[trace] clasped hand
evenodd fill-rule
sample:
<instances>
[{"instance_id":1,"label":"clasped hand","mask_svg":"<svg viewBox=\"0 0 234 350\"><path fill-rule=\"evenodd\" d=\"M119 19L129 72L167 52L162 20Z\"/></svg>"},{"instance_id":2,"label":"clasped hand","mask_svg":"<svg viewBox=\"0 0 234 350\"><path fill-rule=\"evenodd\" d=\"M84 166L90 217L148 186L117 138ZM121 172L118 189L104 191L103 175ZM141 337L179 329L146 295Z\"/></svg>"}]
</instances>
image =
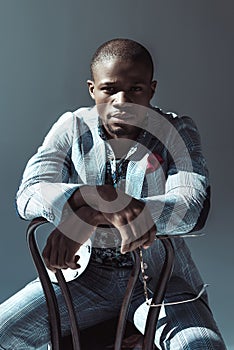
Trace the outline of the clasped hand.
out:
<instances>
[{"instance_id":1,"label":"clasped hand","mask_svg":"<svg viewBox=\"0 0 234 350\"><path fill-rule=\"evenodd\" d=\"M73 209L73 213L59 224L57 228L53 230L48 239L42 254L47 267L55 272L56 269L67 268L76 269L79 267L78 263L79 257L75 254L83 243L90 238L97 226L105 224L114 226L118 229L122 240L121 245L121 251L123 254L127 252L132 251L139 247L147 248L154 242L156 231L156 227L147 206L141 201L134 198L119 190L115 190L112 186L106 185L94 187L88 186L82 187L82 191L77 190L70 200L69 204Z\"/></svg>"}]
</instances>

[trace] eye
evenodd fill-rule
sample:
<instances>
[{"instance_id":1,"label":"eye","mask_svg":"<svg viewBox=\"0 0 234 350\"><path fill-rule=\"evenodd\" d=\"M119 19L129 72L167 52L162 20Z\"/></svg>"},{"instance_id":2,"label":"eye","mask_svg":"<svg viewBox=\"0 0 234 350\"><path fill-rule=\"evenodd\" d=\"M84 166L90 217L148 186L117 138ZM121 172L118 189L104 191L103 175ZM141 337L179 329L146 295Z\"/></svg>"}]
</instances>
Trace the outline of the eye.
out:
<instances>
[{"instance_id":1,"label":"eye","mask_svg":"<svg viewBox=\"0 0 234 350\"><path fill-rule=\"evenodd\" d=\"M101 88L101 92L102 91L108 94L113 94L115 92L115 88L112 86L104 86Z\"/></svg>"},{"instance_id":2,"label":"eye","mask_svg":"<svg viewBox=\"0 0 234 350\"><path fill-rule=\"evenodd\" d=\"M138 86L132 86L130 90L131 91L135 92L139 92L142 91L142 87Z\"/></svg>"}]
</instances>

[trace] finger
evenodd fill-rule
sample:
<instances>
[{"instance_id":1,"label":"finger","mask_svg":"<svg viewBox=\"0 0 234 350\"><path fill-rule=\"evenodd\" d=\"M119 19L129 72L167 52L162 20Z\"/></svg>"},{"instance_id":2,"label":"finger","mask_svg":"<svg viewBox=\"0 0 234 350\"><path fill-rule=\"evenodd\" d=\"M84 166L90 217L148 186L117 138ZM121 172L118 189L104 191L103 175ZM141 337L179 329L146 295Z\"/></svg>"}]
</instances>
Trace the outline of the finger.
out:
<instances>
[{"instance_id":1,"label":"finger","mask_svg":"<svg viewBox=\"0 0 234 350\"><path fill-rule=\"evenodd\" d=\"M130 226L134 236L136 237L135 241L132 244L130 248L131 250L135 249L140 246L143 246L146 250L153 243L155 238L156 232L156 227L154 223L150 214L145 209L144 214L144 216L139 217L139 216L133 221L129 223Z\"/></svg>"},{"instance_id":2,"label":"finger","mask_svg":"<svg viewBox=\"0 0 234 350\"><path fill-rule=\"evenodd\" d=\"M50 262L51 246L50 242L48 239L46 245L44 248L42 252L42 256L44 260L46 267L50 269L54 272L54 270L51 265Z\"/></svg>"},{"instance_id":3,"label":"finger","mask_svg":"<svg viewBox=\"0 0 234 350\"><path fill-rule=\"evenodd\" d=\"M126 238L122 240L121 251L121 253L124 253L132 251L149 241L149 232L145 233L140 225L139 224L137 228L133 221L131 221L125 226L124 230L125 229L124 233ZM143 226L142 224L143 228L145 228L144 224Z\"/></svg>"},{"instance_id":4,"label":"finger","mask_svg":"<svg viewBox=\"0 0 234 350\"><path fill-rule=\"evenodd\" d=\"M122 241L120 252L122 253L120 254L124 254L130 251L130 244L124 244Z\"/></svg>"},{"instance_id":5,"label":"finger","mask_svg":"<svg viewBox=\"0 0 234 350\"><path fill-rule=\"evenodd\" d=\"M63 249L62 251L58 250L57 257L57 262L54 266L58 269L66 269L70 266L67 265L66 258L66 250Z\"/></svg>"},{"instance_id":6,"label":"finger","mask_svg":"<svg viewBox=\"0 0 234 350\"><path fill-rule=\"evenodd\" d=\"M156 234L157 232L155 224L154 226L149 232L148 240L142 245L144 249L148 249L153 243L155 240Z\"/></svg>"},{"instance_id":7,"label":"finger","mask_svg":"<svg viewBox=\"0 0 234 350\"><path fill-rule=\"evenodd\" d=\"M52 267L53 263L51 258L54 244L54 241L57 237L55 230L53 231L52 231L47 239L47 241L42 253L42 256L44 260L46 265L49 269L53 269Z\"/></svg>"},{"instance_id":8,"label":"finger","mask_svg":"<svg viewBox=\"0 0 234 350\"><path fill-rule=\"evenodd\" d=\"M118 227L122 240L121 245L121 253L124 254L129 251L130 245L131 243L134 239L132 231L130 225L126 225Z\"/></svg>"},{"instance_id":9,"label":"finger","mask_svg":"<svg viewBox=\"0 0 234 350\"><path fill-rule=\"evenodd\" d=\"M129 222L128 224L123 227L119 228L120 233L122 238L121 251L123 254L127 252L135 250L137 248L146 244L150 245L153 239L151 235L151 231L144 233L144 231L142 227L145 229L145 224L144 226L143 224L141 228L139 224L137 228L136 226L133 222Z\"/></svg>"},{"instance_id":10,"label":"finger","mask_svg":"<svg viewBox=\"0 0 234 350\"><path fill-rule=\"evenodd\" d=\"M53 241L54 245L51 247L53 248L51 252L51 265L58 269L66 269L69 267L75 268L74 256L76 251L74 247L74 242L73 242L68 238L62 234L58 234L56 241L55 240Z\"/></svg>"},{"instance_id":11,"label":"finger","mask_svg":"<svg viewBox=\"0 0 234 350\"><path fill-rule=\"evenodd\" d=\"M141 237L133 241L128 244L123 245L123 248L121 248L125 253L128 252L132 251L140 247L142 247L145 249L149 248L154 241L155 239L155 232L156 232L155 228L152 228L152 229Z\"/></svg>"},{"instance_id":12,"label":"finger","mask_svg":"<svg viewBox=\"0 0 234 350\"><path fill-rule=\"evenodd\" d=\"M59 232L57 232L52 235L51 244L51 246L49 262L49 268L54 270L57 269L66 269L67 267L65 263L66 250L66 246L64 243L64 236Z\"/></svg>"},{"instance_id":13,"label":"finger","mask_svg":"<svg viewBox=\"0 0 234 350\"><path fill-rule=\"evenodd\" d=\"M74 258L74 261L70 261L66 263L68 264L66 264L67 268L73 269L77 269L81 267L75 260Z\"/></svg>"},{"instance_id":14,"label":"finger","mask_svg":"<svg viewBox=\"0 0 234 350\"><path fill-rule=\"evenodd\" d=\"M52 240L51 243L50 259L49 261L51 266L55 268L59 268L60 264L59 263L59 253L61 254L60 250L59 241L58 237L55 238L57 239ZM61 257L60 258L61 260Z\"/></svg>"},{"instance_id":15,"label":"finger","mask_svg":"<svg viewBox=\"0 0 234 350\"><path fill-rule=\"evenodd\" d=\"M122 243L121 249L121 253L125 254L124 253L132 251L139 247L141 247L147 240L148 242L148 238L144 237L146 236L144 234L143 236L135 240L130 241L132 242L126 243L124 240Z\"/></svg>"},{"instance_id":16,"label":"finger","mask_svg":"<svg viewBox=\"0 0 234 350\"><path fill-rule=\"evenodd\" d=\"M80 267L79 263L78 265L78 259L79 261L80 257L79 255L75 255L75 252L76 254L77 249L75 249L76 251L72 250L74 249L67 249L66 254L65 260L66 266L72 269L76 269Z\"/></svg>"},{"instance_id":17,"label":"finger","mask_svg":"<svg viewBox=\"0 0 234 350\"><path fill-rule=\"evenodd\" d=\"M136 240L132 242L131 243L124 246L123 245L123 249L124 253L133 251L138 248L141 247L142 247L144 241L145 240L141 238L141 239Z\"/></svg>"}]
</instances>

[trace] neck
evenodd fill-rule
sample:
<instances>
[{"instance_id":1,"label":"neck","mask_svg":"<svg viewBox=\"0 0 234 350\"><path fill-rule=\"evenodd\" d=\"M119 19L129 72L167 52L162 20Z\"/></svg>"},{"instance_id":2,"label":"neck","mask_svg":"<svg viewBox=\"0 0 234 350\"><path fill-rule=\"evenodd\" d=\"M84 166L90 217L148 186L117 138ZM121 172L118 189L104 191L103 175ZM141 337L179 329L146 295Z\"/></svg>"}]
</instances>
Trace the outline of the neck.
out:
<instances>
[{"instance_id":1,"label":"neck","mask_svg":"<svg viewBox=\"0 0 234 350\"><path fill-rule=\"evenodd\" d=\"M111 146L115 155L116 158L119 159L126 155L135 142L135 140L119 138L115 138L113 139L109 139L108 142Z\"/></svg>"}]
</instances>

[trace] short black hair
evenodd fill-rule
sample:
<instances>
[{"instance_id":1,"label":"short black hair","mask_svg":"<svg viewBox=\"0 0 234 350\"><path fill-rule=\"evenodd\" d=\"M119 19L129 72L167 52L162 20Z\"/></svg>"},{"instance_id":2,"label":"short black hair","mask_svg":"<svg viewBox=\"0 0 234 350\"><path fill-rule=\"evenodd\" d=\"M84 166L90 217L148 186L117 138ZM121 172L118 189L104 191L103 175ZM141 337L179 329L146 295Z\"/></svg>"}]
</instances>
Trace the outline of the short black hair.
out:
<instances>
[{"instance_id":1,"label":"short black hair","mask_svg":"<svg viewBox=\"0 0 234 350\"><path fill-rule=\"evenodd\" d=\"M130 39L117 38L111 40L104 43L97 49L92 58L90 66L90 69L92 80L94 77L93 73L96 66L100 63L115 58L120 58L126 60L130 60L134 62L139 62L139 61L143 62L148 66L151 71L151 74L153 78L154 67L152 58L148 50L144 46L139 43L135 41Z\"/></svg>"}]
</instances>

